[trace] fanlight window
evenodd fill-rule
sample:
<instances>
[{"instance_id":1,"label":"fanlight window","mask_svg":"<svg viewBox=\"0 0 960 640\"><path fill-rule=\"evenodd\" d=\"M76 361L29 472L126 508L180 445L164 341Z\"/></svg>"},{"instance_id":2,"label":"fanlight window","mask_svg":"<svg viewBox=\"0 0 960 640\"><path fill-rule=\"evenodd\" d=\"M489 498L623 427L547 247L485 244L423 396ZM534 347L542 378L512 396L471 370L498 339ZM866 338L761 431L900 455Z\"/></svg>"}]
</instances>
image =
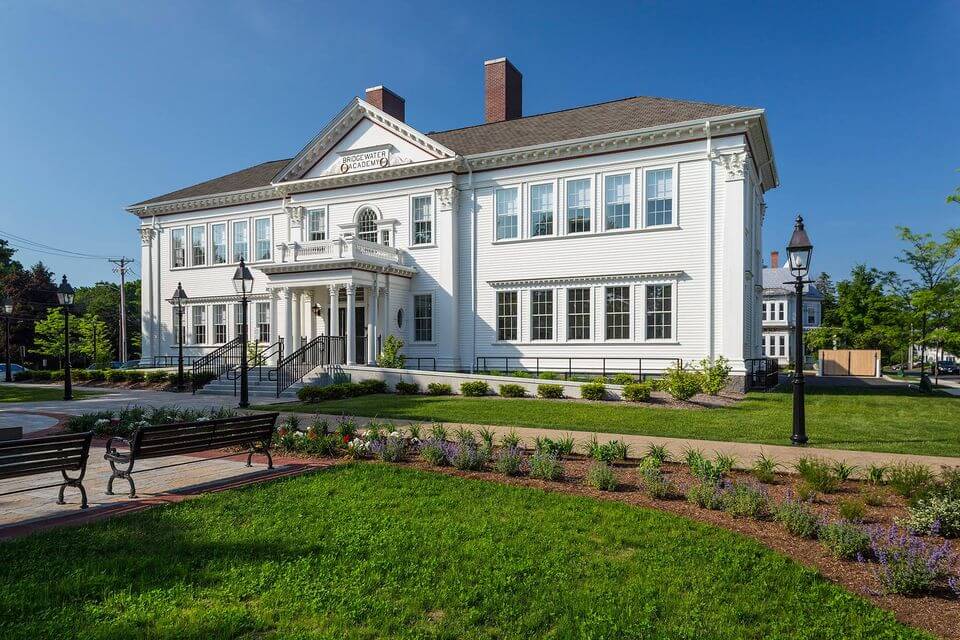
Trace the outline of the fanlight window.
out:
<instances>
[{"instance_id":1,"label":"fanlight window","mask_svg":"<svg viewBox=\"0 0 960 640\"><path fill-rule=\"evenodd\" d=\"M357 236L359 239L374 243L377 243L377 215L375 211L367 207L359 213L357 217Z\"/></svg>"}]
</instances>

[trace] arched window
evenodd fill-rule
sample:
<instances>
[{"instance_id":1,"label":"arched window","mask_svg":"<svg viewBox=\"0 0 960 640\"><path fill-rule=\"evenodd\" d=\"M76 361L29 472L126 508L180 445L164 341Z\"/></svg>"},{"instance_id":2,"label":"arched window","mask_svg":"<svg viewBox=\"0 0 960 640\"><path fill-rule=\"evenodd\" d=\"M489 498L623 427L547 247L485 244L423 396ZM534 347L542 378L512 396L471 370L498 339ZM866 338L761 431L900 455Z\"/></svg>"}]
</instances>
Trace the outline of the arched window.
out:
<instances>
[{"instance_id":1,"label":"arched window","mask_svg":"<svg viewBox=\"0 0 960 640\"><path fill-rule=\"evenodd\" d=\"M374 243L377 243L377 213L372 209L368 207L360 211L357 217L357 236L359 239Z\"/></svg>"}]
</instances>

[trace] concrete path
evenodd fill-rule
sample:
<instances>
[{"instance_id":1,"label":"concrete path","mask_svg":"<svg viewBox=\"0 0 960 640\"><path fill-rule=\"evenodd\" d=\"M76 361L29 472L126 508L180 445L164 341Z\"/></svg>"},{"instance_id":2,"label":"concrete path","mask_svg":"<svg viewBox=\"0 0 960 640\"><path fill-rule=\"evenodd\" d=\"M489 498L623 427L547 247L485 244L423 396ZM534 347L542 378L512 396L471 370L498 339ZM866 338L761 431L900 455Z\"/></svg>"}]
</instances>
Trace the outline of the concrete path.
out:
<instances>
[{"instance_id":1,"label":"concrete path","mask_svg":"<svg viewBox=\"0 0 960 640\"><path fill-rule=\"evenodd\" d=\"M185 408L202 409L220 407L237 407L238 399L232 396L219 396L195 395L188 392L181 393L146 390L116 389L80 386L74 385L75 390L95 391L101 395L76 399L71 401L53 400L34 402L16 402L0 403L0 416L5 412L31 410L74 415L103 410L115 410L132 405L140 405L156 407L167 406L176 406ZM19 385L11 382L11 386L62 388L61 384L33 384Z\"/></svg>"}]
</instances>

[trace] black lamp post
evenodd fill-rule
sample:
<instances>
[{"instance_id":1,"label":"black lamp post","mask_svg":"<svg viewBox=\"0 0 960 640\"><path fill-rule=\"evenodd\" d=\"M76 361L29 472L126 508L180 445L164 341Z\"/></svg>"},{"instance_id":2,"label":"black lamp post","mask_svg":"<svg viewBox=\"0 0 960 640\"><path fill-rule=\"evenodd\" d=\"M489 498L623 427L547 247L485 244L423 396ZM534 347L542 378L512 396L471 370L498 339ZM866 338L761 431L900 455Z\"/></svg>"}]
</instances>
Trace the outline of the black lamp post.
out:
<instances>
[{"instance_id":1,"label":"black lamp post","mask_svg":"<svg viewBox=\"0 0 960 640\"><path fill-rule=\"evenodd\" d=\"M793 406L793 432L790 441L795 445L804 445L808 440L805 430L805 395L803 367L804 363L803 340L803 320L802 303L803 289L810 281L805 279L809 271L810 261L813 247L804 227L802 216L797 215L794 230L787 248L790 270L795 279L796 308L795 313L795 350Z\"/></svg>"},{"instance_id":2,"label":"black lamp post","mask_svg":"<svg viewBox=\"0 0 960 640\"><path fill-rule=\"evenodd\" d=\"M182 287L182 284L178 282L177 288L173 296L170 301L177 314L178 320L178 333L177 337L178 351L178 368L177 389L182 392L185 388L184 381L183 356L184 328L183 321L183 317L188 297Z\"/></svg>"},{"instance_id":3,"label":"black lamp post","mask_svg":"<svg viewBox=\"0 0 960 640\"><path fill-rule=\"evenodd\" d=\"M5 378L5 382L12 382L12 371L10 343L11 327L11 316L13 309L13 304L11 298L4 298L2 308L4 314L5 326L5 353L6 359Z\"/></svg>"},{"instance_id":4,"label":"black lamp post","mask_svg":"<svg viewBox=\"0 0 960 640\"><path fill-rule=\"evenodd\" d=\"M253 282L253 275L245 265L242 257L233 279L233 284L236 292L241 295L241 344L240 381L240 395L239 408L245 408L249 406L248 391L248 382L247 335L248 331L247 308L248 303L247 296L252 292Z\"/></svg>"},{"instance_id":5,"label":"black lamp post","mask_svg":"<svg viewBox=\"0 0 960 640\"><path fill-rule=\"evenodd\" d=\"M68 401L72 399L72 386L70 356L69 319L69 309L72 305L74 301L74 290L67 280L66 275L63 275L62 281L57 290L57 294L58 300L63 312L64 320L64 355L65 359L64 374L64 400Z\"/></svg>"}]
</instances>

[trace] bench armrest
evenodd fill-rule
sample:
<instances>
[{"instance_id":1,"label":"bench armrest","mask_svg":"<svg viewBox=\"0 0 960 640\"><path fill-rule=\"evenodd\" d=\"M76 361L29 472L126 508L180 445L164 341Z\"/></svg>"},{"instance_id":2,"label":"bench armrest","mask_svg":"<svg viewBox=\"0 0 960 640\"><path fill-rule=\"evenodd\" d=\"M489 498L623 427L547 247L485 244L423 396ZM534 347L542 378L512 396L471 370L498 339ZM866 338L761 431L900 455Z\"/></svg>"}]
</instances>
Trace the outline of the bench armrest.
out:
<instances>
[{"instance_id":1,"label":"bench armrest","mask_svg":"<svg viewBox=\"0 0 960 640\"><path fill-rule=\"evenodd\" d=\"M113 443L122 443L122 445L128 449L132 448L131 447L131 443L128 439L117 436L113 436L108 439L106 446L106 455L116 455L116 451L117 447Z\"/></svg>"}]
</instances>

